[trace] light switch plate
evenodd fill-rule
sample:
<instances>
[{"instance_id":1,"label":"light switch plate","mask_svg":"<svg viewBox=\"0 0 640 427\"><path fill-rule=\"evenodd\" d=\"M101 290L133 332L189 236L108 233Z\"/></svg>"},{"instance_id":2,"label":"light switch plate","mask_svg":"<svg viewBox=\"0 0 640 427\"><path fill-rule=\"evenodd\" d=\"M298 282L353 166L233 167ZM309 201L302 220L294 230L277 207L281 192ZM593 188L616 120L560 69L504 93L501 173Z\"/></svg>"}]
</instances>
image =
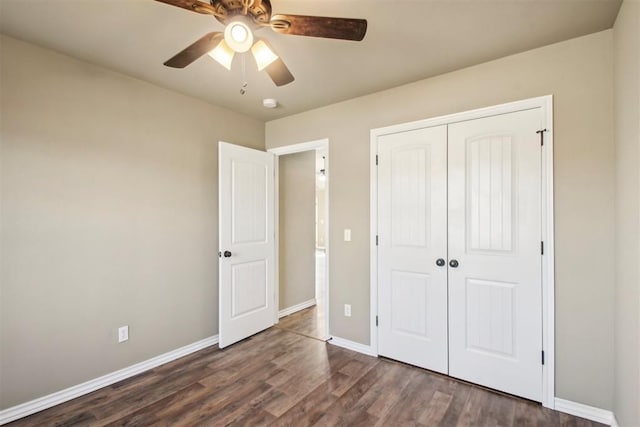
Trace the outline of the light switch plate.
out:
<instances>
[{"instance_id":1,"label":"light switch plate","mask_svg":"<svg viewBox=\"0 0 640 427\"><path fill-rule=\"evenodd\" d=\"M118 329L118 342L120 343L128 340L129 338L129 331L128 326L123 326Z\"/></svg>"},{"instance_id":2,"label":"light switch plate","mask_svg":"<svg viewBox=\"0 0 640 427\"><path fill-rule=\"evenodd\" d=\"M344 241L351 241L351 229L344 229Z\"/></svg>"}]
</instances>

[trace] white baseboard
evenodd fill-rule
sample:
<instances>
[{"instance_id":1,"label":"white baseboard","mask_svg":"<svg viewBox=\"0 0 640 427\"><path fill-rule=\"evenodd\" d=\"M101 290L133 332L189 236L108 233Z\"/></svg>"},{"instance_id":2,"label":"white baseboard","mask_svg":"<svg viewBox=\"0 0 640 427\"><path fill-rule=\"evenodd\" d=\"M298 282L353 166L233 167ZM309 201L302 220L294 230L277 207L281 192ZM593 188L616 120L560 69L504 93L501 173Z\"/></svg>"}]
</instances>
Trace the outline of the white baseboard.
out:
<instances>
[{"instance_id":1,"label":"white baseboard","mask_svg":"<svg viewBox=\"0 0 640 427\"><path fill-rule=\"evenodd\" d=\"M0 411L0 425L16 420L92 392L161 365L218 343L219 337L216 335L152 358L147 360L100 377L33 400L4 410Z\"/></svg>"},{"instance_id":2,"label":"white baseboard","mask_svg":"<svg viewBox=\"0 0 640 427\"><path fill-rule=\"evenodd\" d=\"M316 302L315 298L309 300L279 311L278 313L278 317L279 319L283 317L287 316L301 310L311 307L316 304Z\"/></svg>"},{"instance_id":3,"label":"white baseboard","mask_svg":"<svg viewBox=\"0 0 640 427\"><path fill-rule=\"evenodd\" d=\"M555 410L572 415L587 419L612 426L617 427L617 423L613 412L608 410L602 409L579 403L555 397Z\"/></svg>"},{"instance_id":4,"label":"white baseboard","mask_svg":"<svg viewBox=\"0 0 640 427\"><path fill-rule=\"evenodd\" d=\"M344 348L371 356L377 357L377 353L373 351L372 346L362 344L352 341L341 338L340 337L332 336L327 342L334 345Z\"/></svg>"}]
</instances>

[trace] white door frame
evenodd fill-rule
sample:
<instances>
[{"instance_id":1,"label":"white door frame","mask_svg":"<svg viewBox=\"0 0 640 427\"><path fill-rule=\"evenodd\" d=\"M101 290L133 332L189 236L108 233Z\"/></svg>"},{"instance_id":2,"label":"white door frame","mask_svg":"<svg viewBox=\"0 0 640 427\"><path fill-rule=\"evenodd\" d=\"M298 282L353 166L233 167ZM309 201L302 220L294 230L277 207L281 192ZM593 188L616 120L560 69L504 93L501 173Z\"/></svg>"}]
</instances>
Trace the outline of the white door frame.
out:
<instances>
[{"instance_id":1,"label":"white door frame","mask_svg":"<svg viewBox=\"0 0 640 427\"><path fill-rule=\"evenodd\" d=\"M382 135L447 124L537 108L541 108L543 114L544 142L542 149L542 234L541 239L544 243L544 253L542 257L542 317L543 349L545 356L545 362L543 366L542 391L542 405L548 408L555 409L555 391L554 387L555 369L555 360L554 335L555 331L554 292L555 287L554 276L553 166L553 95L548 95L454 114L374 129L370 132L370 153L371 159L370 184L370 326L371 348L374 354L378 355L378 345L376 321L378 303L377 292L378 281L377 272L378 268L376 238L377 232L377 173L376 162L378 137Z\"/></svg>"},{"instance_id":2,"label":"white door frame","mask_svg":"<svg viewBox=\"0 0 640 427\"><path fill-rule=\"evenodd\" d=\"M279 212L279 178L279 165L278 158L282 155L311 151L324 150L325 154L325 175L326 179L325 184L325 278L324 295L325 327L325 335L322 339L326 340L330 337L329 326L329 254L330 247L329 228L330 221L329 212L330 171L329 162L329 140L326 138L322 139L268 149L267 152L273 153L276 157L275 166L275 193L276 197L275 210L275 266L276 270L275 289L275 301L277 305L279 301ZM278 323L278 310L275 310L275 322Z\"/></svg>"}]
</instances>

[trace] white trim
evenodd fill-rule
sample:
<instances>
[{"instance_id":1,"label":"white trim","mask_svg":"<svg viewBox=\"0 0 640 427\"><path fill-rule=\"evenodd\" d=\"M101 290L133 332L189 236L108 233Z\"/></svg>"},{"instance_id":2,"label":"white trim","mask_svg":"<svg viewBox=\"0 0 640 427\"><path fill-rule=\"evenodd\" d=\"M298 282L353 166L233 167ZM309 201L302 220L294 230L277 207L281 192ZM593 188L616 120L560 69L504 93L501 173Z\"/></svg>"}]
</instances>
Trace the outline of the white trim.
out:
<instances>
[{"instance_id":1,"label":"white trim","mask_svg":"<svg viewBox=\"0 0 640 427\"><path fill-rule=\"evenodd\" d=\"M376 353L371 346L369 346L352 341L341 338L340 337L332 336L327 342L334 345L350 350L370 356L377 357Z\"/></svg>"},{"instance_id":2,"label":"white trim","mask_svg":"<svg viewBox=\"0 0 640 427\"><path fill-rule=\"evenodd\" d=\"M330 336L329 310L330 300L329 258L330 244L330 217L329 213L330 195L330 171L329 138L325 138L317 140L268 149L267 152L272 153L277 157L281 155L291 154L309 151L323 150L325 153L325 246L325 284L324 289L325 335L322 339L327 340ZM278 201L279 195L279 162L276 158L275 165L275 195L276 199L275 208L275 243L276 247L275 254L275 269L276 273L275 290L275 303L277 307L279 299L279 205ZM276 313L275 323L278 323L279 313Z\"/></svg>"},{"instance_id":3,"label":"white trim","mask_svg":"<svg viewBox=\"0 0 640 427\"><path fill-rule=\"evenodd\" d=\"M285 309L279 311L278 313L278 317L279 319L286 316L290 315L294 313L313 306L317 304L315 298L309 300L295 305Z\"/></svg>"},{"instance_id":4,"label":"white trim","mask_svg":"<svg viewBox=\"0 0 640 427\"><path fill-rule=\"evenodd\" d=\"M65 389L0 411L0 425L19 419L87 394L99 389L131 377L158 366L180 358L218 343L218 335L215 335L157 356L130 366L83 383Z\"/></svg>"},{"instance_id":5,"label":"white trim","mask_svg":"<svg viewBox=\"0 0 640 427\"><path fill-rule=\"evenodd\" d=\"M274 272L275 276L274 289L274 324L277 324L279 320L279 314L278 310L280 302L279 301L279 284L280 272L279 229L280 216L279 201L279 190L280 186L279 181L279 156L274 154L274 208L274 236L275 240L274 259Z\"/></svg>"},{"instance_id":6,"label":"white trim","mask_svg":"<svg viewBox=\"0 0 640 427\"><path fill-rule=\"evenodd\" d=\"M554 254L555 250L554 213L553 145L554 139L553 124L553 97L549 96L538 98L546 121L541 125L548 130L543 134L544 142L542 149L542 195L542 234L541 238L544 242L544 254L542 258L542 304L543 316L542 321L543 341L542 345L545 352L545 365L543 365L542 402L543 406L554 409L555 405L555 276L555 267Z\"/></svg>"},{"instance_id":7,"label":"white trim","mask_svg":"<svg viewBox=\"0 0 640 427\"><path fill-rule=\"evenodd\" d=\"M559 398L555 398L555 409L558 411L586 419L612 426L618 426L613 412L611 411L591 406Z\"/></svg>"},{"instance_id":8,"label":"white trim","mask_svg":"<svg viewBox=\"0 0 640 427\"><path fill-rule=\"evenodd\" d=\"M323 142L325 156L324 161L324 223L324 298L323 302L324 310L324 337L321 337L325 340L329 339L330 335L329 324L329 308L331 304L329 300L330 290L329 281L329 244L330 240L329 225L331 223L331 219L329 216L329 187L331 172L329 157L329 140L325 139Z\"/></svg>"},{"instance_id":9,"label":"white trim","mask_svg":"<svg viewBox=\"0 0 640 427\"><path fill-rule=\"evenodd\" d=\"M378 348L377 329L375 325L378 304L377 291L377 249L375 242L377 231L377 169L375 165L377 150L377 140L379 136L436 126L531 109L538 108L542 109L543 119L542 128L546 128L542 150L542 234L541 238L544 242L544 254L542 258L542 327L543 337L542 348L545 352L545 365L543 365L542 394L542 405L553 410L556 404L554 387L555 369L555 352L554 343L555 337L554 294L555 285L554 274L553 167L553 95L539 97L443 116L379 128L371 130L370 135L370 258L370 339L372 354L377 354Z\"/></svg>"},{"instance_id":10,"label":"white trim","mask_svg":"<svg viewBox=\"0 0 640 427\"><path fill-rule=\"evenodd\" d=\"M552 95L543 96L517 101L467 111L410 122L372 129L371 136L380 136L429 127L451 124L464 121L510 113L512 112L538 108L546 109L547 105L551 105ZM549 130L551 124L546 128ZM550 117L546 114L545 117Z\"/></svg>"},{"instance_id":11,"label":"white trim","mask_svg":"<svg viewBox=\"0 0 640 427\"><path fill-rule=\"evenodd\" d=\"M370 346L374 355L378 356L378 338L376 321L378 302L378 276L377 249L376 238L377 234L378 212L377 206L378 206L377 188L378 180L378 168L376 164L377 154L377 138L378 134L371 130L370 154L370 238Z\"/></svg>"},{"instance_id":12,"label":"white trim","mask_svg":"<svg viewBox=\"0 0 640 427\"><path fill-rule=\"evenodd\" d=\"M308 151L320 149L328 149L328 138L318 140L301 143L278 147L271 148L266 151L274 154L278 156L288 154L290 154Z\"/></svg>"},{"instance_id":13,"label":"white trim","mask_svg":"<svg viewBox=\"0 0 640 427\"><path fill-rule=\"evenodd\" d=\"M325 201L325 245L324 249L325 257L324 296L323 304L324 308L325 328L325 335L322 339L327 340L330 336L330 309L330 264L329 259L330 237L330 191L330 178L331 172L329 150L329 139L324 139L323 145L325 152L325 161L324 165L325 169L325 189L324 193Z\"/></svg>"}]
</instances>

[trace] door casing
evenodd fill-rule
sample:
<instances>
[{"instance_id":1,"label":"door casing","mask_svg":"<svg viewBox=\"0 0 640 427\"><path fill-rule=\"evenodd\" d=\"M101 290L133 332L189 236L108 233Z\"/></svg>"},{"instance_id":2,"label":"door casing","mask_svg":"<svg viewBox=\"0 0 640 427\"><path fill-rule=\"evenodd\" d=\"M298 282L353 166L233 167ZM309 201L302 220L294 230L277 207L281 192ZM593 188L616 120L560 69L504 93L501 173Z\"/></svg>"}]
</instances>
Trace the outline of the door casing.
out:
<instances>
[{"instance_id":1,"label":"door casing","mask_svg":"<svg viewBox=\"0 0 640 427\"><path fill-rule=\"evenodd\" d=\"M542 239L544 243L544 252L542 256L542 323L543 349L545 356L545 362L543 366L542 391L542 405L554 409L555 391L554 387L555 367L554 334L555 330L554 307L554 235L553 210L553 95L539 97L443 116L380 128L372 129L370 135L370 163L371 167L370 184L370 326L371 354L378 355L378 345L376 320L378 307L377 289L378 285L378 270L376 238L378 233L378 202L377 198L378 186L376 161L377 155L378 137L383 135L448 124L536 108L540 108L543 114L544 132L540 135L543 140L541 165L542 175L541 183L542 193Z\"/></svg>"}]
</instances>

